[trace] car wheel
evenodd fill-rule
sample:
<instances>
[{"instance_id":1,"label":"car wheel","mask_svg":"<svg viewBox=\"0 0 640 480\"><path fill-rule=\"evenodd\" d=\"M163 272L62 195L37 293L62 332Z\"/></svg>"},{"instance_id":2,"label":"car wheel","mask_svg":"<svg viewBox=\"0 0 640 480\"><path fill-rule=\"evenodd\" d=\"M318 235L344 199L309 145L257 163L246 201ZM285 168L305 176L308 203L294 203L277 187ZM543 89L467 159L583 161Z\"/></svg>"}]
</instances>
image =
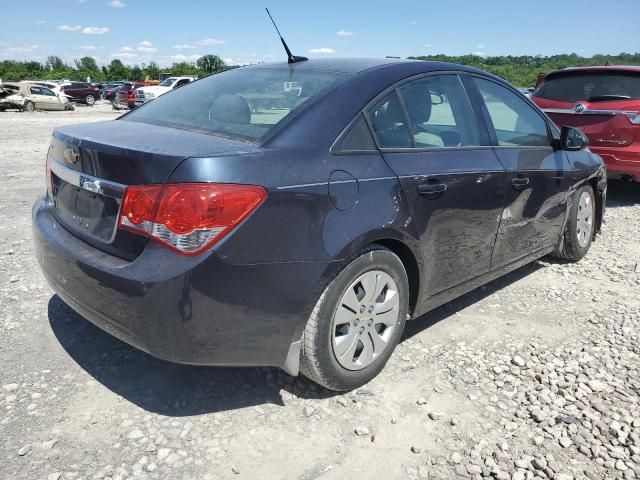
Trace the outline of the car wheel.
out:
<instances>
[{"instance_id":1,"label":"car wheel","mask_svg":"<svg viewBox=\"0 0 640 480\"><path fill-rule=\"evenodd\" d=\"M30 101L26 101L23 105L23 111L32 112L36 111L35 110L35 105L34 103Z\"/></svg>"},{"instance_id":2,"label":"car wheel","mask_svg":"<svg viewBox=\"0 0 640 480\"><path fill-rule=\"evenodd\" d=\"M401 261L394 253L380 246L373 246L358 253L341 271L325 289L314 308L303 333L301 353L301 372L310 379L331 390L342 391L352 390L370 381L381 371L395 348L403 331L409 307L409 287L406 271Z\"/></svg>"},{"instance_id":3,"label":"car wheel","mask_svg":"<svg viewBox=\"0 0 640 480\"><path fill-rule=\"evenodd\" d=\"M70 103L66 103L68 104L65 104L65 110L69 111L73 111L75 110L74 106Z\"/></svg>"},{"instance_id":4,"label":"car wheel","mask_svg":"<svg viewBox=\"0 0 640 480\"><path fill-rule=\"evenodd\" d=\"M584 186L575 192L572 203L565 231L563 243L559 252L555 255L567 261L577 261L583 258L590 248L594 233L595 223L595 197L594 192L591 186Z\"/></svg>"},{"instance_id":5,"label":"car wheel","mask_svg":"<svg viewBox=\"0 0 640 480\"><path fill-rule=\"evenodd\" d=\"M88 105L94 105L95 101L95 97L92 95L87 95L85 98L85 103Z\"/></svg>"}]
</instances>

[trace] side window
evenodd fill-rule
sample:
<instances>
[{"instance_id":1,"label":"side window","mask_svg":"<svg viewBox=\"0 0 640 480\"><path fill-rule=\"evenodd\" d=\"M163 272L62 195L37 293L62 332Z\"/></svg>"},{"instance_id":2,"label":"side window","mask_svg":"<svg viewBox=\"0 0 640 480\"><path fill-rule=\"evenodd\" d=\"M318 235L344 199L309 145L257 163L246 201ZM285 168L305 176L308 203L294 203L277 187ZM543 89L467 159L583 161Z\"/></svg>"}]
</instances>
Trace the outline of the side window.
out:
<instances>
[{"instance_id":1,"label":"side window","mask_svg":"<svg viewBox=\"0 0 640 480\"><path fill-rule=\"evenodd\" d=\"M484 100L487 112L492 122L500 146L550 146L551 144L546 121L536 112L534 108L517 95L499 84L476 77L474 80Z\"/></svg>"},{"instance_id":2,"label":"side window","mask_svg":"<svg viewBox=\"0 0 640 480\"><path fill-rule=\"evenodd\" d=\"M54 92L47 88L43 87L41 89L42 94L48 96L56 96Z\"/></svg>"},{"instance_id":3,"label":"side window","mask_svg":"<svg viewBox=\"0 0 640 480\"><path fill-rule=\"evenodd\" d=\"M370 131L363 114L359 114L358 116L345 133L338 141L332 151L340 153L341 152L368 152L377 150Z\"/></svg>"},{"instance_id":4,"label":"side window","mask_svg":"<svg viewBox=\"0 0 640 480\"><path fill-rule=\"evenodd\" d=\"M30 87L30 93L33 95L42 95L42 92L40 87Z\"/></svg>"},{"instance_id":5,"label":"side window","mask_svg":"<svg viewBox=\"0 0 640 480\"><path fill-rule=\"evenodd\" d=\"M427 148L473 146L480 146L480 135L473 112L465 91L457 75L437 75L421 78L399 87L400 94L404 102L414 134L416 148Z\"/></svg>"},{"instance_id":6,"label":"side window","mask_svg":"<svg viewBox=\"0 0 640 480\"><path fill-rule=\"evenodd\" d=\"M392 91L374 106L368 113L380 148L412 148L412 141L410 131L407 125L406 115L395 91Z\"/></svg>"}]
</instances>

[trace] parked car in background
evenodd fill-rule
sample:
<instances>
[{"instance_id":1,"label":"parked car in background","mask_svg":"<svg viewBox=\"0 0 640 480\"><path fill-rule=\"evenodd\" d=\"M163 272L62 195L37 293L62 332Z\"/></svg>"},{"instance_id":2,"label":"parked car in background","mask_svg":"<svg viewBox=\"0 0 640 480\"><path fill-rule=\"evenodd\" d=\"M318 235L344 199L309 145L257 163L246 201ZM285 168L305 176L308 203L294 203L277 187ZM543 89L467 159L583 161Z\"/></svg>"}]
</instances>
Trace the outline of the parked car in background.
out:
<instances>
[{"instance_id":1,"label":"parked car in background","mask_svg":"<svg viewBox=\"0 0 640 480\"><path fill-rule=\"evenodd\" d=\"M148 101L158 97L172 90L183 86L195 80L198 77L171 77L164 80L159 85L146 86L140 89L136 92L135 105L138 106Z\"/></svg>"},{"instance_id":2,"label":"parked car in background","mask_svg":"<svg viewBox=\"0 0 640 480\"><path fill-rule=\"evenodd\" d=\"M35 253L47 280L64 301L102 329L158 357L193 365L279 366L294 376L300 372L331 390L352 390L379 374L399 341L406 321L549 253L574 262L585 256L602 223L607 185L603 161L586 148L586 138L570 126L559 129L534 105L500 77L468 67L436 62L357 59L325 59L244 67L213 75L157 98L115 120L55 128L48 153L46 193L33 206ZM270 104L250 108L252 100L269 96Z\"/></svg>"},{"instance_id":3,"label":"parked car in background","mask_svg":"<svg viewBox=\"0 0 640 480\"><path fill-rule=\"evenodd\" d=\"M522 88L518 89L527 97L530 98L532 94L535 90L535 88Z\"/></svg>"},{"instance_id":4,"label":"parked car in background","mask_svg":"<svg viewBox=\"0 0 640 480\"><path fill-rule=\"evenodd\" d=\"M149 83L143 82L125 82L117 91L114 95L114 98L112 102L113 108L117 110L127 108L132 109L136 107L135 99L137 91L145 86L149 85Z\"/></svg>"},{"instance_id":5,"label":"parked car in background","mask_svg":"<svg viewBox=\"0 0 640 480\"><path fill-rule=\"evenodd\" d=\"M61 85L62 92L70 97L72 101L93 105L100 96L100 90L96 87L84 82L68 82Z\"/></svg>"},{"instance_id":6,"label":"parked car in background","mask_svg":"<svg viewBox=\"0 0 640 480\"><path fill-rule=\"evenodd\" d=\"M591 151L603 157L610 178L620 178L640 182L640 66L604 66L593 67L569 68L553 72L543 77L532 97L533 101L548 114L557 125L566 125L578 128L588 136Z\"/></svg>"},{"instance_id":7,"label":"parked car in background","mask_svg":"<svg viewBox=\"0 0 640 480\"><path fill-rule=\"evenodd\" d=\"M13 109L18 109L29 112L37 110L72 110L74 109L65 95L57 94L50 89L42 86L37 82L24 81L15 83L5 83L0 86L0 110Z\"/></svg>"},{"instance_id":8,"label":"parked car in background","mask_svg":"<svg viewBox=\"0 0 640 480\"><path fill-rule=\"evenodd\" d=\"M37 81L33 81L33 83L47 88L51 90L55 93L64 95L64 94L61 89L61 84L52 81L48 81L36 80Z\"/></svg>"},{"instance_id":9,"label":"parked car in background","mask_svg":"<svg viewBox=\"0 0 640 480\"><path fill-rule=\"evenodd\" d=\"M118 82L107 82L102 85L100 92L101 98L109 101L113 100L117 91L122 87L125 82L122 81Z\"/></svg>"}]
</instances>

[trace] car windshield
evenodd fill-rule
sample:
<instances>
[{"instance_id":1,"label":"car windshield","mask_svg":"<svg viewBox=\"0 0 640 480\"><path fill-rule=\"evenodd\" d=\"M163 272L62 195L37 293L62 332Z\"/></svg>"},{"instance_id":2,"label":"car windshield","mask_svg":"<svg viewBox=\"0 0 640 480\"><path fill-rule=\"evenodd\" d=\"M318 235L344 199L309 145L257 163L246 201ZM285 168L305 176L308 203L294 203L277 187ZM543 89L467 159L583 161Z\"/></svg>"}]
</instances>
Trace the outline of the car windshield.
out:
<instances>
[{"instance_id":1,"label":"car windshield","mask_svg":"<svg viewBox=\"0 0 640 480\"><path fill-rule=\"evenodd\" d=\"M176 78L171 77L173 78L168 78L163 81L158 85L166 87L170 86L175 82Z\"/></svg>"},{"instance_id":2,"label":"car windshield","mask_svg":"<svg viewBox=\"0 0 640 480\"><path fill-rule=\"evenodd\" d=\"M308 71L298 71L288 68L263 68L239 68L204 78L157 98L125 116L123 120L141 122L247 139L251 141L259 141L294 112L333 87L347 80L351 76L344 73Z\"/></svg>"},{"instance_id":3,"label":"car windshield","mask_svg":"<svg viewBox=\"0 0 640 480\"><path fill-rule=\"evenodd\" d=\"M586 73L570 72L549 75L535 93L538 98L568 102L585 101L598 102L596 101L635 100L640 99L640 74L628 72L592 72Z\"/></svg>"}]
</instances>

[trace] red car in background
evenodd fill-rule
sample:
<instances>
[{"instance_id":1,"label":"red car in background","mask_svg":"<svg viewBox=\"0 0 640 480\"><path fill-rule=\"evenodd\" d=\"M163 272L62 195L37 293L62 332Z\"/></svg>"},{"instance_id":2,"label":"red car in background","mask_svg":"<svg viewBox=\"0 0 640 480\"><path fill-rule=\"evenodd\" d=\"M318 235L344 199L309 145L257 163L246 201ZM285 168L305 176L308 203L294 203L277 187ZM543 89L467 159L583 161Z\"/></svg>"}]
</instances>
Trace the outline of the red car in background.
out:
<instances>
[{"instance_id":1,"label":"red car in background","mask_svg":"<svg viewBox=\"0 0 640 480\"><path fill-rule=\"evenodd\" d=\"M159 82L124 82L124 83L115 94L112 102L114 109L119 109L127 107L130 109L135 109L135 89L144 86L157 84Z\"/></svg>"},{"instance_id":2,"label":"red car in background","mask_svg":"<svg viewBox=\"0 0 640 480\"><path fill-rule=\"evenodd\" d=\"M618 178L640 182L640 66L605 66L593 67L567 68L550 73L540 79L537 87L531 98L559 127L565 125L580 129L588 137L590 150L602 157L606 165L609 178Z\"/></svg>"}]
</instances>

